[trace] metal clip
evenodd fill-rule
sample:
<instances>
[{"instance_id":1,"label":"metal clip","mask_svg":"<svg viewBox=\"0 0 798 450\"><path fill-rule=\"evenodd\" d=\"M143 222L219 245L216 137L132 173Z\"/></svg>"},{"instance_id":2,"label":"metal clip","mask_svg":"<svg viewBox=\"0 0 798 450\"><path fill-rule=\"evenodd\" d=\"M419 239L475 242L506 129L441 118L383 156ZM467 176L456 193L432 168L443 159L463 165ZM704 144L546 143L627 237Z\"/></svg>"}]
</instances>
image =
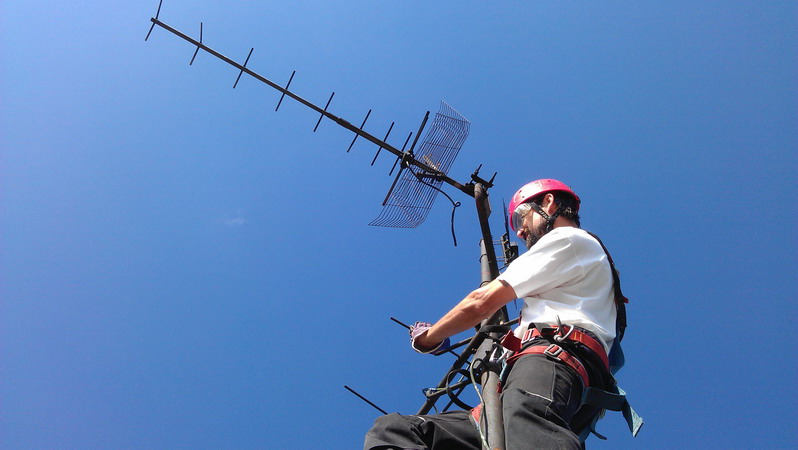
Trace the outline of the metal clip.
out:
<instances>
[{"instance_id":1,"label":"metal clip","mask_svg":"<svg viewBox=\"0 0 798 450\"><path fill-rule=\"evenodd\" d=\"M558 328L558 332L561 334L554 334L553 338L556 342L560 343L568 339L573 332L575 328L573 325L568 326L570 327L567 333L563 334L562 335L562 330L564 326L565 325L559 325Z\"/></svg>"},{"instance_id":2,"label":"metal clip","mask_svg":"<svg viewBox=\"0 0 798 450\"><path fill-rule=\"evenodd\" d=\"M501 344L495 343L492 351L489 357L488 361L490 365L495 365L494 367L500 366L508 357L511 351L503 347Z\"/></svg>"},{"instance_id":3,"label":"metal clip","mask_svg":"<svg viewBox=\"0 0 798 450\"><path fill-rule=\"evenodd\" d=\"M559 354L563 352L563 348L556 344L550 344L544 351L544 355L554 358L559 360Z\"/></svg>"}]
</instances>

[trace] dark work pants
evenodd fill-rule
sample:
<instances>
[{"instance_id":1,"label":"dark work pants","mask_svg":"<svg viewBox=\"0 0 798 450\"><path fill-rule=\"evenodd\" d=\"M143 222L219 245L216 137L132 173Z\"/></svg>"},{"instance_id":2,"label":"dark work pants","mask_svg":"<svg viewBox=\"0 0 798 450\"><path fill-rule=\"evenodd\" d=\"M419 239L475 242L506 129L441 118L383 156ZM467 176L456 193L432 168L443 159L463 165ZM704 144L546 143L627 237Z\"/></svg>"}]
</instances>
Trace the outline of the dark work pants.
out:
<instances>
[{"instance_id":1,"label":"dark work pants","mask_svg":"<svg viewBox=\"0 0 798 450\"><path fill-rule=\"evenodd\" d=\"M502 400L506 450L538 449L580 449L581 445L576 435L570 430L569 425L580 404L582 390L581 379L570 367L541 355L528 355L520 358L514 363L503 385ZM476 426L468 411L454 411L441 414L418 416L405 416L394 413L377 418L374 425L366 435L364 449L427 449L442 450L481 449L480 439Z\"/></svg>"}]
</instances>

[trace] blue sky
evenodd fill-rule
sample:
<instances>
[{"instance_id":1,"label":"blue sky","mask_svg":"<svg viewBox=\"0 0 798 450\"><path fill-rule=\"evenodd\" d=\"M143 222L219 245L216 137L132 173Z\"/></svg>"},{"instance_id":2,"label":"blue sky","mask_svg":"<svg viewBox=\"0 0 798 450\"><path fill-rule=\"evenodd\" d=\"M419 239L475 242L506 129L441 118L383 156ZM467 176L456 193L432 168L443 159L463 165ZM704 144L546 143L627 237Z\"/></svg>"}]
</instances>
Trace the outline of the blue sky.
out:
<instances>
[{"instance_id":1,"label":"blue sky","mask_svg":"<svg viewBox=\"0 0 798 450\"><path fill-rule=\"evenodd\" d=\"M144 41L158 1L56 2L5 0L0 11L0 448L238 448L357 449L377 412L342 388L349 384L387 410L412 414L422 405L421 388L436 384L451 361L412 353L404 330L388 319L433 321L479 283L478 230L471 199L451 189L448 193L463 204L455 218L459 246L453 248L449 231L450 204L439 197L425 224L414 230L369 227L391 182L388 154L369 167L375 148L361 140L347 155L351 135L327 120L312 134L317 116L294 101L273 112L279 94L245 75L233 91L237 71L204 53L190 67L191 45L158 28ZM366 129L381 137L393 120L395 146L443 99L471 121L471 133L449 175L464 182L480 163L486 176L498 171L492 195L494 235L502 230L501 200L532 178L555 177L570 183L583 199L583 226L601 236L617 261L630 302L625 366L618 379L647 423L638 438L630 438L619 415L610 415L599 426L610 441L590 440L590 448L794 448L796 444L796 146L798 142L797 5L791 1L496 2L195 2L165 0L160 19L195 37L204 22L204 43L241 62L255 48L248 67L282 84L297 70L291 90L322 105L335 90L331 111L357 124L373 108Z\"/></svg>"}]
</instances>

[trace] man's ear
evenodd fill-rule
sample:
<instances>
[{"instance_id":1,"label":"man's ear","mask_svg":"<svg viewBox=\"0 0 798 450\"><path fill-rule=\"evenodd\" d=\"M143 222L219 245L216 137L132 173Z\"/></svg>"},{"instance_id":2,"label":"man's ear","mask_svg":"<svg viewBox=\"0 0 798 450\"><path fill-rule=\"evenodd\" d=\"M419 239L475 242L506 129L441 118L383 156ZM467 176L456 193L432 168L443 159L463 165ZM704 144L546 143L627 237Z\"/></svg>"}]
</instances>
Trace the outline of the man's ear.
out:
<instances>
[{"instance_id":1,"label":"man's ear","mask_svg":"<svg viewBox=\"0 0 798 450\"><path fill-rule=\"evenodd\" d=\"M553 215L557 211L558 205L555 203L553 194L547 193L544 198L542 207L548 215Z\"/></svg>"}]
</instances>

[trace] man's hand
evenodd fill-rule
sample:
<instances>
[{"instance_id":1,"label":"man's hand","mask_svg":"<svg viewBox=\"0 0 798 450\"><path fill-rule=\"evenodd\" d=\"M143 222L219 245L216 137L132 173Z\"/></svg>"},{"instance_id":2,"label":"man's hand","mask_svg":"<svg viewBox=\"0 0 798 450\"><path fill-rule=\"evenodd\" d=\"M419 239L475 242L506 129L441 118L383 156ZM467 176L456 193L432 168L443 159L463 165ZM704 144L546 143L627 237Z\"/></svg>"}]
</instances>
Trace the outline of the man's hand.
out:
<instances>
[{"instance_id":1,"label":"man's hand","mask_svg":"<svg viewBox=\"0 0 798 450\"><path fill-rule=\"evenodd\" d=\"M432 324L424 322L415 322L414 326L410 326L411 345L414 350L420 353L431 353L435 355L439 355L446 352L450 349L450 340L447 338L436 345L429 346L429 347L422 344L423 339L426 333L432 326Z\"/></svg>"},{"instance_id":2,"label":"man's hand","mask_svg":"<svg viewBox=\"0 0 798 450\"><path fill-rule=\"evenodd\" d=\"M493 315L497 310L516 297L514 290L507 282L497 279L472 292L433 325L423 322L417 322L410 328L411 344L416 351L423 353L432 353L437 355L450 350L450 343L448 338L477 325L480 321ZM433 336L430 341L430 332ZM442 343L437 339L443 339Z\"/></svg>"}]
</instances>

